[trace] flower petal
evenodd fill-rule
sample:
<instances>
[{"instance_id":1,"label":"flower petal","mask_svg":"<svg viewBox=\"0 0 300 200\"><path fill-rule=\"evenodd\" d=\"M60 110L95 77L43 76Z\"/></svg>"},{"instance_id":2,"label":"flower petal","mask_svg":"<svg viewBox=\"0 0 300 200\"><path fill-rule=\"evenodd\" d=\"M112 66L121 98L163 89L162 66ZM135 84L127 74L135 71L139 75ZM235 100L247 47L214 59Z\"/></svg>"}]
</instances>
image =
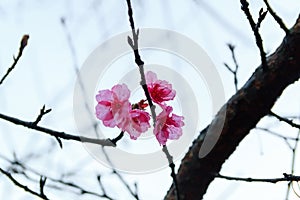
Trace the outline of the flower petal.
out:
<instances>
[{"instance_id":1,"label":"flower petal","mask_svg":"<svg viewBox=\"0 0 300 200\"><path fill-rule=\"evenodd\" d=\"M123 102L124 101L128 101L128 100L130 96L130 92L127 86L125 85L127 84L120 84L113 86L112 91L114 95L114 99L115 98L119 101Z\"/></svg>"}]
</instances>

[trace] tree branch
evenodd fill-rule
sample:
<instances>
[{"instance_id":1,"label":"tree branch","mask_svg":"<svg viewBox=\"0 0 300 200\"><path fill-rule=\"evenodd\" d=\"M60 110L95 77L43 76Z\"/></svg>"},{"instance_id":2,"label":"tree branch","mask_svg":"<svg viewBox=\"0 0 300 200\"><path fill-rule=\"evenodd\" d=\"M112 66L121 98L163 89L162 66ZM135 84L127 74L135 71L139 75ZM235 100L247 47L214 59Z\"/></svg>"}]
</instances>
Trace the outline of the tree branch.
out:
<instances>
[{"instance_id":1,"label":"tree branch","mask_svg":"<svg viewBox=\"0 0 300 200\"><path fill-rule=\"evenodd\" d=\"M24 35L21 40L19 50L19 52L16 58L14 56L14 61L11 67L9 68L8 69L5 75L1 78L0 82L0 86L1 85L10 73L15 67L22 55L24 49L27 45L29 37L29 35Z\"/></svg>"},{"instance_id":2,"label":"tree branch","mask_svg":"<svg viewBox=\"0 0 300 200\"><path fill-rule=\"evenodd\" d=\"M255 37L257 46L259 48L261 59L262 66L265 72L268 68L266 57L266 54L263 47L262 39L259 32L259 28L261 23L264 19L267 13L267 11L265 12L261 9L259 13L259 16L257 24L255 24L255 23L250 12L249 7L248 9L249 3L246 1L248 0L241 0L241 4L242 6L241 8L244 12L249 22Z\"/></svg>"},{"instance_id":3,"label":"tree branch","mask_svg":"<svg viewBox=\"0 0 300 200\"><path fill-rule=\"evenodd\" d=\"M43 105L42 110L41 108L40 113L36 119L33 123L35 125L37 125L41 120L43 116L52 111L50 110L52 109L49 109L45 110L45 105Z\"/></svg>"},{"instance_id":4,"label":"tree branch","mask_svg":"<svg viewBox=\"0 0 300 200\"><path fill-rule=\"evenodd\" d=\"M96 144L103 146L110 146L114 147L116 145L111 142L111 139L96 139L80 136L72 135L61 131L57 131L47 128L37 125L31 122L27 122L16 118L5 115L0 113L0 118L14 124L23 126L28 128L31 129L53 136L57 138L59 138L67 140L73 140L73 141L89 143Z\"/></svg>"},{"instance_id":5,"label":"tree branch","mask_svg":"<svg viewBox=\"0 0 300 200\"><path fill-rule=\"evenodd\" d=\"M282 121L286 123L295 128L296 128L300 129L300 125L295 123L293 123L293 121L280 116L271 111L270 112L269 114L274 117L276 118L280 121Z\"/></svg>"},{"instance_id":6,"label":"tree branch","mask_svg":"<svg viewBox=\"0 0 300 200\"><path fill-rule=\"evenodd\" d=\"M144 70L144 62L141 58L140 54L139 53L138 41L139 33L139 28L136 32L133 17L133 13L132 9L131 2L130 0L126 0L128 8L128 12L129 20L132 31L132 35L133 39L131 39L128 35L128 43L131 47L134 53L135 58L135 62L139 68L140 76L141 76L141 80L140 84L143 89L149 105L150 107L151 113L153 120L153 124L155 125L156 118L155 107L150 96L150 94L147 87Z\"/></svg>"},{"instance_id":7,"label":"tree branch","mask_svg":"<svg viewBox=\"0 0 300 200\"><path fill-rule=\"evenodd\" d=\"M270 183L274 183L274 184L278 182L286 181L290 182L295 181L300 181L300 176L295 176L291 174L289 174L283 173L284 177L282 178L264 178L266 179L260 178L243 178L239 177L225 176L220 174L216 174L215 176L216 178L220 178L228 180L242 181L249 182L261 182Z\"/></svg>"},{"instance_id":8,"label":"tree branch","mask_svg":"<svg viewBox=\"0 0 300 200\"><path fill-rule=\"evenodd\" d=\"M208 128L204 129L193 143L188 152L183 159L177 175L178 184L181 190L181 199L202 199L209 185L215 179L214 174L219 173L222 165L235 150L244 137L254 128L261 118L269 114L271 109L286 87L296 81L300 78L300 16L288 35L284 38L282 43L274 53L268 57L268 70L264 73L262 65L258 67L250 78L242 88L234 95L227 102L219 111L214 120L222 119L225 111L226 115L225 122L221 134L217 143L208 155L201 159L198 156L202 144L206 135ZM173 184L164 199L175 199L175 194ZM208 126L212 126L219 125L215 123ZM214 133L211 133L213 138Z\"/></svg>"},{"instance_id":9,"label":"tree branch","mask_svg":"<svg viewBox=\"0 0 300 200\"><path fill-rule=\"evenodd\" d=\"M94 191L90 191L72 182L63 180L63 178L59 179L53 178L40 173L20 161L15 157L13 161L0 154L0 158L6 161L7 162L11 165L9 168L8 172L11 171L14 173L17 173L22 175L27 179L32 181L38 183L36 179L32 177L27 174L28 172L34 175L39 177L40 190L41 194L44 193L44 189L46 185L48 188L52 188L56 190L63 190L67 191L67 187L75 190L74 192L72 189L72 192L78 195L85 194L91 195L95 197L104 198L111 200L113 200L112 196L111 198L107 193L99 194ZM45 185L46 179L48 180L49 184ZM21 169L17 171L15 169Z\"/></svg>"},{"instance_id":10,"label":"tree branch","mask_svg":"<svg viewBox=\"0 0 300 200\"><path fill-rule=\"evenodd\" d=\"M39 197L43 199L48 200L47 196L43 193L40 194L32 190L26 186L17 181L9 172L7 172L1 168L0 167L0 172L9 178L10 180L11 181L17 186L21 188L27 192L35 196Z\"/></svg>"},{"instance_id":11,"label":"tree branch","mask_svg":"<svg viewBox=\"0 0 300 200\"><path fill-rule=\"evenodd\" d=\"M235 69L234 70L230 67L229 66L228 64L224 63L225 67L233 74L234 78L234 82L236 93L238 90L238 83L237 74L239 67L239 66L236 59L235 53L234 49L235 51L235 46L231 44L227 44L228 47L231 52L232 58L235 65Z\"/></svg>"},{"instance_id":12,"label":"tree branch","mask_svg":"<svg viewBox=\"0 0 300 200\"><path fill-rule=\"evenodd\" d=\"M281 28L282 29L283 29L287 36L289 34L289 30L286 26L282 20L273 10L269 4L267 0L264 0L264 2L266 5L269 12L273 17L279 25Z\"/></svg>"}]
</instances>

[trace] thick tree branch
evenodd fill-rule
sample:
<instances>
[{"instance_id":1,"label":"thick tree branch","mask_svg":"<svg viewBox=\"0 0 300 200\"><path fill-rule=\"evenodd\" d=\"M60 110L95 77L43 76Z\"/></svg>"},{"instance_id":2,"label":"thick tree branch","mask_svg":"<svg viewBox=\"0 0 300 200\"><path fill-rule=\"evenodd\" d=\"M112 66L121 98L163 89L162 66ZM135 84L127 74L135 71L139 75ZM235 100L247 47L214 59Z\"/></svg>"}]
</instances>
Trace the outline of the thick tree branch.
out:
<instances>
[{"instance_id":1,"label":"thick tree branch","mask_svg":"<svg viewBox=\"0 0 300 200\"><path fill-rule=\"evenodd\" d=\"M254 128L261 118L268 114L278 98L282 93L285 88L296 81L300 78L300 16L288 35L284 38L282 43L274 53L267 58L268 71L264 71L260 65L243 87L234 95L228 101L221 109L215 118L221 118L224 112L226 112L226 117L224 126L218 142L207 156L201 159L198 156L200 148L207 132L207 128L202 131L198 137L193 143L188 152L182 161L177 177L179 187L181 190L181 199L202 199L209 185L215 179L214 175L219 173L222 165L235 150L244 137ZM175 194L173 184L164 199L175 199Z\"/></svg>"}]
</instances>

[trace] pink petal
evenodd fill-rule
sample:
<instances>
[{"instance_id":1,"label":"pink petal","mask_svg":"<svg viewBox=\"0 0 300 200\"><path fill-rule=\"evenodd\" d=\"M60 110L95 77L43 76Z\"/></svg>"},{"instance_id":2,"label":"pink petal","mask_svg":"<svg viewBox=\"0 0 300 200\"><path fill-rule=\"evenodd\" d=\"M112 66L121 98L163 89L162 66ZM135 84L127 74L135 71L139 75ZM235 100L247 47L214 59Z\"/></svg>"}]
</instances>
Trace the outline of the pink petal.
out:
<instances>
[{"instance_id":1,"label":"pink petal","mask_svg":"<svg viewBox=\"0 0 300 200\"><path fill-rule=\"evenodd\" d=\"M113 85L112 91L114 95L114 98L122 102L122 101L126 101L128 100L130 96L130 92L128 88L125 84L119 84L114 86Z\"/></svg>"},{"instance_id":2,"label":"pink petal","mask_svg":"<svg viewBox=\"0 0 300 200\"><path fill-rule=\"evenodd\" d=\"M126 129L125 127L126 132L128 132L132 140L133 139L137 139L143 132L147 131L150 126L149 121L150 119L150 115L146 112L142 110L135 109L130 111L130 117L131 119L129 124L128 122Z\"/></svg>"},{"instance_id":3,"label":"pink petal","mask_svg":"<svg viewBox=\"0 0 300 200\"><path fill-rule=\"evenodd\" d=\"M175 140L173 139L178 139L182 134L182 128L181 128L184 124L183 120L184 118L175 114L170 115L173 110L172 106L161 105L162 109L163 109L161 113L157 116L156 120L156 124L154 128L154 133L158 141L161 145L165 145L168 139Z\"/></svg>"},{"instance_id":4,"label":"pink petal","mask_svg":"<svg viewBox=\"0 0 300 200\"><path fill-rule=\"evenodd\" d=\"M156 137L158 141L161 145L165 145L167 141L167 137L166 137L164 132L163 131L159 131L156 135Z\"/></svg>"},{"instance_id":5,"label":"pink petal","mask_svg":"<svg viewBox=\"0 0 300 200\"><path fill-rule=\"evenodd\" d=\"M109 90L100 90L98 94L97 93L96 98L97 102L105 101L109 101L109 102L113 101L113 93Z\"/></svg>"},{"instance_id":6,"label":"pink petal","mask_svg":"<svg viewBox=\"0 0 300 200\"><path fill-rule=\"evenodd\" d=\"M157 82L157 76L154 72L150 71L148 71L145 76L146 78L146 82L147 84L154 83L156 80Z\"/></svg>"},{"instance_id":7,"label":"pink petal","mask_svg":"<svg viewBox=\"0 0 300 200\"><path fill-rule=\"evenodd\" d=\"M114 120L113 116L110 110L110 107L105 106L100 104L99 103L96 107L96 117L101 120L102 120L102 121L104 125L104 126L111 127L115 127L116 125L115 121Z\"/></svg>"},{"instance_id":8,"label":"pink petal","mask_svg":"<svg viewBox=\"0 0 300 200\"><path fill-rule=\"evenodd\" d=\"M179 127L172 126L168 127L169 136L168 139L175 140L173 139L178 139L182 134L182 129Z\"/></svg>"}]
</instances>

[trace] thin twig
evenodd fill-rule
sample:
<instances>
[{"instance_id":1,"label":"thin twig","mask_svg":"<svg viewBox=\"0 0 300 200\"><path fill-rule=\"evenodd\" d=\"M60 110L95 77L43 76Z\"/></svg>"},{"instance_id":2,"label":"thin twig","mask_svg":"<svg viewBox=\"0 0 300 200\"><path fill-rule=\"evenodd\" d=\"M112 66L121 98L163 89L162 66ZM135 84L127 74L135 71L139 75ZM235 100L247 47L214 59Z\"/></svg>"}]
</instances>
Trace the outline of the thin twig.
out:
<instances>
[{"instance_id":1,"label":"thin twig","mask_svg":"<svg viewBox=\"0 0 300 200\"><path fill-rule=\"evenodd\" d=\"M127 1L128 11L129 20L132 31L132 35L133 39L128 36L128 43L131 47L134 53L135 58L135 62L138 66L141 78L141 80L140 85L141 85L143 89L149 105L150 107L151 112L154 126L155 126L156 119L155 106L153 103L148 90L145 77L144 68L144 62L141 58L140 54L139 53L138 40L139 34L139 30L136 31L135 28L133 17L133 13L132 9L131 2L130 0L125 0Z\"/></svg>"},{"instance_id":2,"label":"thin twig","mask_svg":"<svg viewBox=\"0 0 300 200\"><path fill-rule=\"evenodd\" d=\"M99 134L97 130L97 125L99 124L95 121L94 114L89 107L88 101L87 98L87 94L85 86L82 79L80 71L78 65L76 49L71 36L71 32L68 29L65 18L62 17L61 20L61 24L65 33L67 41L70 51L73 63L73 68L76 74L79 85L81 90L83 94L84 100L84 106L89 115L90 119L91 122L95 122L92 124L96 124L93 127L93 129L97 137L98 138L99 138Z\"/></svg>"},{"instance_id":3,"label":"thin twig","mask_svg":"<svg viewBox=\"0 0 300 200\"><path fill-rule=\"evenodd\" d=\"M180 200L180 196L178 184L176 177L175 169L175 165L173 161L173 157L170 154L168 150L166 145L164 145L162 150L165 154L168 160L169 166L171 169L171 177L172 177L175 189L176 195L177 200Z\"/></svg>"},{"instance_id":4,"label":"thin twig","mask_svg":"<svg viewBox=\"0 0 300 200\"><path fill-rule=\"evenodd\" d=\"M103 197L109 198L111 197L108 197L104 186L101 180L101 175L97 175L97 180L103 193Z\"/></svg>"},{"instance_id":5,"label":"thin twig","mask_svg":"<svg viewBox=\"0 0 300 200\"><path fill-rule=\"evenodd\" d=\"M20 168L24 171L15 171L13 172L21 174L23 175L28 179L34 182L36 182L36 180L30 177L26 174L26 170L27 171L39 177L43 177L43 179L46 179L52 182L60 184L64 186L71 187L69 188L75 189L79 192L78 193L74 192L74 193L79 194L87 194L92 195L98 197L107 198L105 199L114 200L106 194L104 194L102 195L92 191L89 191L83 188L82 187L71 182L64 181L61 179L57 179L41 174L35 170L18 161L16 157L14 159L16 160L11 160L7 158L0 154L0 158L6 161L11 164L11 167L9 168L15 168L15 166ZM62 190L62 188L57 186L58 185L53 186L53 185L49 183L47 186L48 187L54 188L58 190ZM66 188L63 189L66 190Z\"/></svg>"},{"instance_id":6,"label":"thin twig","mask_svg":"<svg viewBox=\"0 0 300 200\"><path fill-rule=\"evenodd\" d=\"M292 182L291 186L292 184L292 188L293 190L295 195L300 199L300 194L297 194L299 193L295 190L294 185ZM299 182L296 182L298 186L298 190L300 187L299 186Z\"/></svg>"},{"instance_id":7,"label":"thin twig","mask_svg":"<svg viewBox=\"0 0 300 200\"><path fill-rule=\"evenodd\" d=\"M262 7L259 12L259 16L257 24L256 22L255 30L259 31L257 30L259 29L262 22L265 18L268 11L268 10L264 12Z\"/></svg>"},{"instance_id":8,"label":"thin twig","mask_svg":"<svg viewBox=\"0 0 300 200\"><path fill-rule=\"evenodd\" d=\"M121 174L118 173L115 168L111 160L107 154L104 148L102 146L102 149L104 153L104 155L106 159L112 168L113 175L114 174L115 174L127 189L132 196L136 199L138 200L139 198L138 194L133 191L129 185L124 179Z\"/></svg>"},{"instance_id":9,"label":"thin twig","mask_svg":"<svg viewBox=\"0 0 300 200\"><path fill-rule=\"evenodd\" d=\"M45 105L43 105L42 110L41 108L40 113L36 119L33 123L35 125L37 125L41 120L43 116L52 111L50 110L52 109L49 109L45 110Z\"/></svg>"},{"instance_id":10,"label":"thin twig","mask_svg":"<svg viewBox=\"0 0 300 200\"><path fill-rule=\"evenodd\" d=\"M50 112L52 110L50 109L45 110L45 105L43 105L42 110L41 108L40 113L34 122L31 123L36 126L41 120L43 116ZM63 148L63 146L62 142L59 137L54 136L58 143L61 149Z\"/></svg>"},{"instance_id":11,"label":"thin twig","mask_svg":"<svg viewBox=\"0 0 300 200\"><path fill-rule=\"evenodd\" d=\"M288 35L290 31L289 30L286 26L283 21L275 12L271 7L268 2L268 0L264 0L264 4L265 3L270 14L272 15L275 20L284 31L286 35Z\"/></svg>"},{"instance_id":12,"label":"thin twig","mask_svg":"<svg viewBox=\"0 0 300 200\"><path fill-rule=\"evenodd\" d=\"M240 0L242 6L241 7L241 8L244 12L249 22L255 37L257 46L258 46L260 53L261 60L263 69L265 71L268 69L266 57L266 54L263 47L262 39L259 32L259 28L261 23L264 19L267 13L267 11L263 12L262 8L259 13L259 16L257 24L255 24L255 23L248 7L249 7L249 2L248 4L247 0Z\"/></svg>"},{"instance_id":13,"label":"thin twig","mask_svg":"<svg viewBox=\"0 0 300 200\"><path fill-rule=\"evenodd\" d=\"M40 195L44 197L46 197L46 195L44 193L44 188L46 183L47 177L41 176L40 177L40 183L39 181L40 185Z\"/></svg>"},{"instance_id":14,"label":"thin twig","mask_svg":"<svg viewBox=\"0 0 300 200\"><path fill-rule=\"evenodd\" d=\"M233 74L234 78L234 80L235 90L238 91L238 83L237 74L239 67L239 66L236 59L235 53L234 49L235 51L235 46L231 44L227 44L227 45L231 52L233 61L235 65L235 70L234 70L231 68L230 68L228 64L224 63L225 67Z\"/></svg>"},{"instance_id":15,"label":"thin twig","mask_svg":"<svg viewBox=\"0 0 300 200\"><path fill-rule=\"evenodd\" d=\"M292 150L293 148L289 142L289 140L297 140L297 138L287 137L277 133L268 129L264 128L254 127L259 130L265 131L265 132L280 138L283 139L286 144L289 148L290 149Z\"/></svg>"},{"instance_id":16,"label":"thin twig","mask_svg":"<svg viewBox=\"0 0 300 200\"><path fill-rule=\"evenodd\" d=\"M295 144L293 148L292 149L292 155L293 153L291 167L291 172L289 172L293 175L294 174L295 162L296 157L296 153L298 146L299 139L300 135L300 131L299 129L297 136L297 141L296 139ZM293 188L292 181L288 183L286 198L287 200L289 195L290 189L291 184ZM294 188L293 189L294 191Z\"/></svg>"},{"instance_id":17,"label":"thin twig","mask_svg":"<svg viewBox=\"0 0 300 200\"><path fill-rule=\"evenodd\" d=\"M271 111L270 111L269 115L270 115L276 118L280 121L282 121L286 123L295 128L296 128L300 129L300 125L295 123L291 120L284 118L278 115Z\"/></svg>"},{"instance_id":18,"label":"thin twig","mask_svg":"<svg viewBox=\"0 0 300 200\"><path fill-rule=\"evenodd\" d=\"M0 172L6 176L17 186L21 188L27 192L31 194L46 200L48 200L47 196L44 194L40 194L32 190L26 186L17 181L9 172L7 172L1 168L0 167Z\"/></svg>"},{"instance_id":19,"label":"thin twig","mask_svg":"<svg viewBox=\"0 0 300 200\"><path fill-rule=\"evenodd\" d=\"M281 134L275 132L269 129L260 127L255 127L255 129L265 131L265 132L275 136L281 138L285 140L290 140L297 141L300 139L296 137L291 137L285 136Z\"/></svg>"},{"instance_id":20,"label":"thin twig","mask_svg":"<svg viewBox=\"0 0 300 200\"><path fill-rule=\"evenodd\" d=\"M285 177L281 178L243 178L239 177L225 176L220 174L216 174L215 177L218 178L222 178L228 180L242 181L249 182L259 182L274 183L274 184L278 182L286 181L290 182L291 181L300 181L300 176L296 176L289 174L284 173L283 176Z\"/></svg>"},{"instance_id":21,"label":"thin twig","mask_svg":"<svg viewBox=\"0 0 300 200\"><path fill-rule=\"evenodd\" d=\"M9 68L8 69L5 75L1 78L0 82L0 86L1 85L10 73L15 67L22 55L24 49L27 45L29 37L29 35L24 35L21 40L19 50L19 52L16 58L14 57L13 56L14 61L11 67Z\"/></svg>"},{"instance_id":22,"label":"thin twig","mask_svg":"<svg viewBox=\"0 0 300 200\"><path fill-rule=\"evenodd\" d=\"M116 138L112 139L109 140L112 142L115 146L116 144L119 140L123 138L124 134L124 131L121 131L121 132Z\"/></svg>"}]
</instances>

